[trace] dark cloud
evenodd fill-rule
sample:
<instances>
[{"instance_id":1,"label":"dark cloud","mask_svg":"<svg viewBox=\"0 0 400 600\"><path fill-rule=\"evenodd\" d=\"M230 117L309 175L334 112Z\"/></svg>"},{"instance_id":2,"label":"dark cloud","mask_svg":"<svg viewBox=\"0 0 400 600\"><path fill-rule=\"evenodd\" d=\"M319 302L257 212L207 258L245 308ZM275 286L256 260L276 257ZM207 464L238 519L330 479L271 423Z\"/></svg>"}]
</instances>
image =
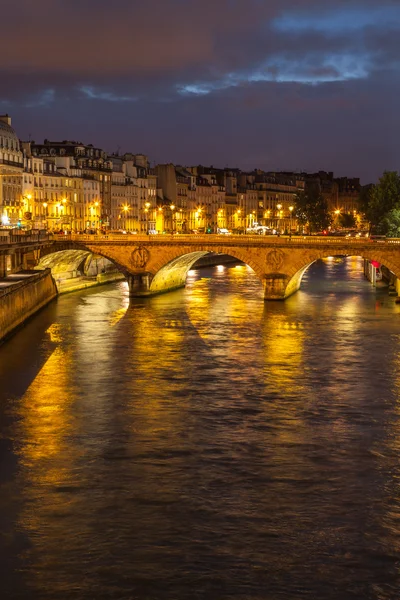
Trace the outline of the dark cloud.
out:
<instances>
[{"instance_id":1,"label":"dark cloud","mask_svg":"<svg viewBox=\"0 0 400 600\"><path fill-rule=\"evenodd\" d=\"M3 24L0 42L0 110L12 113L19 136L81 138L112 150L118 147L146 152L158 161L229 163L244 167L328 169L351 175L360 174L365 181L376 178L384 168L399 169L400 151L394 141L399 137L400 125L395 99L399 93L399 63L400 7L398 1L383 0L378 8L373 0L337 0L323 3L318 0L122 0L44 0L34 3L30 0L2 0L1 19Z\"/></svg>"}]
</instances>

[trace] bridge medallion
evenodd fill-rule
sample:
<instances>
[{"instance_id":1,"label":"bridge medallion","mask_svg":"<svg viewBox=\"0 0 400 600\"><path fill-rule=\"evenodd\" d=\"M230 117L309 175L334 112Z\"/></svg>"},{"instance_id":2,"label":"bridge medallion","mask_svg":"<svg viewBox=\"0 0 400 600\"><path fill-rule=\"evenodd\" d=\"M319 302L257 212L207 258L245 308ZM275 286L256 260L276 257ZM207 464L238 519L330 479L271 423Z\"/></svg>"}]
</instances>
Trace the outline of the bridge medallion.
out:
<instances>
[{"instance_id":1,"label":"bridge medallion","mask_svg":"<svg viewBox=\"0 0 400 600\"><path fill-rule=\"evenodd\" d=\"M137 246L133 251L131 255L131 261L135 269L136 268L143 268L147 263L149 259L150 254L146 247L142 246Z\"/></svg>"},{"instance_id":2,"label":"bridge medallion","mask_svg":"<svg viewBox=\"0 0 400 600\"><path fill-rule=\"evenodd\" d=\"M285 256L283 251L279 249L274 249L269 252L268 252L266 256L266 260L267 264L271 265L274 272L275 271L279 271L279 270L283 264Z\"/></svg>"}]
</instances>

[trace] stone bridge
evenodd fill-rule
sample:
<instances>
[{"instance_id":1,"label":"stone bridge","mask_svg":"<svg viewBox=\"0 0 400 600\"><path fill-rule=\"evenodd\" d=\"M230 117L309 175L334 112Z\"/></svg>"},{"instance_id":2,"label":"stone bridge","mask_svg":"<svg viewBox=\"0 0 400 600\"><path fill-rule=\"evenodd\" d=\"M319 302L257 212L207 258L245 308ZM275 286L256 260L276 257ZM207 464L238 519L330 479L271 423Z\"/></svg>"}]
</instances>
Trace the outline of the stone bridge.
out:
<instances>
[{"instance_id":1,"label":"stone bridge","mask_svg":"<svg viewBox=\"0 0 400 600\"><path fill-rule=\"evenodd\" d=\"M43 246L40 252L40 259L50 253L75 251L91 253L102 256L114 263L127 278L131 297L148 296L184 287L188 271L198 259L209 253L228 254L249 265L259 277L264 289L264 299L269 300L283 300L299 289L304 272L316 260L330 256L341 255L361 256L366 259L381 262L400 279L400 239L374 242L364 238L306 237L245 236L205 235L154 235L155 236L122 235L85 235L55 236L52 244Z\"/></svg>"}]
</instances>

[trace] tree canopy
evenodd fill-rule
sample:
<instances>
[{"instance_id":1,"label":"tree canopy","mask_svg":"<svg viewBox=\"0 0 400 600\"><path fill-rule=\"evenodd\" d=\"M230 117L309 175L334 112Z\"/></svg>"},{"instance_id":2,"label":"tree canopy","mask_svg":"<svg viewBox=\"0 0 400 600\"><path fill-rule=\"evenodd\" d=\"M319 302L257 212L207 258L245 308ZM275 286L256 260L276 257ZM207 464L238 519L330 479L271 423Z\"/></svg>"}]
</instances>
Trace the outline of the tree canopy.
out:
<instances>
[{"instance_id":1,"label":"tree canopy","mask_svg":"<svg viewBox=\"0 0 400 600\"><path fill-rule=\"evenodd\" d=\"M322 195L318 187L314 186L310 186L305 192L301 192L296 196L295 203L294 216L300 225L304 227L307 226L310 233L326 229L331 225L332 219L328 209L328 204L326 200Z\"/></svg>"},{"instance_id":2,"label":"tree canopy","mask_svg":"<svg viewBox=\"0 0 400 600\"><path fill-rule=\"evenodd\" d=\"M397 237L400 233L400 223L399 219L400 211L400 175L396 172L392 172L386 171L380 179L378 184L367 189L361 194L360 199L361 207L372 227L379 233Z\"/></svg>"}]
</instances>

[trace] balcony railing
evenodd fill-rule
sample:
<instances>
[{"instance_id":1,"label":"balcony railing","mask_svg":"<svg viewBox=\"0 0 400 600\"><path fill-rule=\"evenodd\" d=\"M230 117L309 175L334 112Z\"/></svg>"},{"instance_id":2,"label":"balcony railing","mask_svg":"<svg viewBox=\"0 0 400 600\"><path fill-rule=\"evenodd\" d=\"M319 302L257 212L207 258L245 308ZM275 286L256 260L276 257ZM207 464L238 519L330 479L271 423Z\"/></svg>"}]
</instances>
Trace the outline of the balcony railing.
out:
<instances>
[{"instance_id":1,"label":"balcony railing","mask_svg":"<svg viewBox=\"0 0 400 600\"><path fill-rule=\"evenodd\" d=\"M23 162L12 161L8 160L1 159L0 162L0 164L4 164L4 165L16 167L21 168L23 167Z\"/></svg>"}]
</instances>

